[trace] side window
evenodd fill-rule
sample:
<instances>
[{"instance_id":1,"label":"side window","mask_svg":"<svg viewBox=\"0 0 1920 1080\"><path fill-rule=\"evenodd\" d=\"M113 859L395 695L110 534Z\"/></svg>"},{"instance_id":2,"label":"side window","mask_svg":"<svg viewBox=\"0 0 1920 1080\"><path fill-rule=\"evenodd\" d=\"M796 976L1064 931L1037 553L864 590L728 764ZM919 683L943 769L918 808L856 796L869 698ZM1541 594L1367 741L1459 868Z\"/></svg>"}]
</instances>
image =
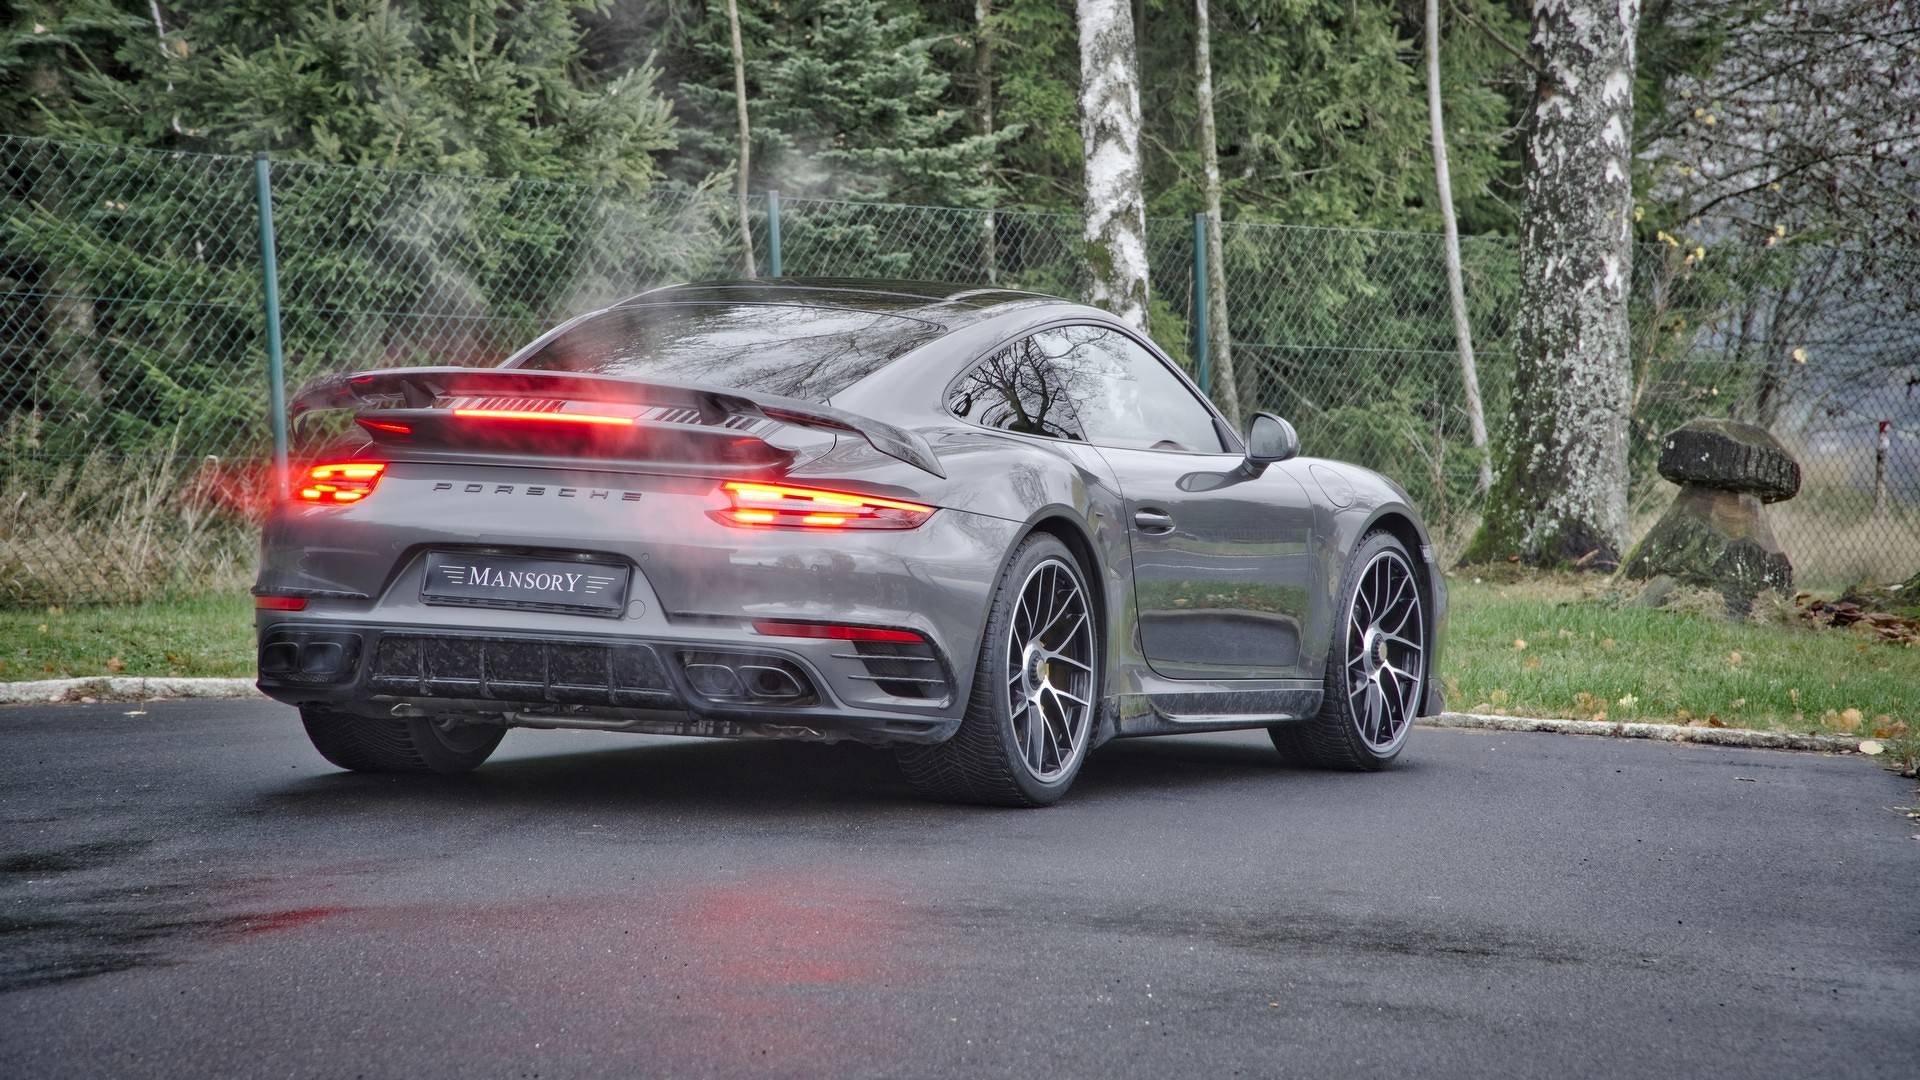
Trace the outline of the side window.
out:
<instances>
[{"instance_id":1,"label":"side window","mask_svg":"<svg viewBox=\"0 0 1920 1080\"><path fill-rule=\"evenodd\" d=\"M1126 448L1218 453L1224 449L1211 412L1165 363L1125 334L1100 326L1070 326L1043 331L1034 336L1044 352L1062 368L1074 373L1086 392L1076 394L1079 420L1086 439L1096 444Z\"/></svg>"},{"instance_id":2,"label":"side window","mask_svg":"<svg viewBox=\"0 0 1920 1080\"><path fill-rule=\"evenodd\" d=\"M948 392L947 407L957 416L982 425L1020 433L1079 441L1086 441L1081 419L1083 404L1093 388L1093 377L1077 373L1050 356L1037 336L1017 340L977 363Z\"/></svg>"}]
</instances>

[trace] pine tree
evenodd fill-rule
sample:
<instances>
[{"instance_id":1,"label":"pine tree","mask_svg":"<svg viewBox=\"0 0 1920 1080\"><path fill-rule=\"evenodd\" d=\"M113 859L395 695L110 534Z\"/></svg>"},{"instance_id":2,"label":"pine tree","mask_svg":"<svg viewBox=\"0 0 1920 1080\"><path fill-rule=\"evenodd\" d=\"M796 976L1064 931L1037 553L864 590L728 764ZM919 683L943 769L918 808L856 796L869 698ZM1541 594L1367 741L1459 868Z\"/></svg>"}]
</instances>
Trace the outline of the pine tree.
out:
<instances>
[{"instance_id":1,"label":"pine tree","mask_svg":"<svg viewBox=\"0 0 1920 1080\"><path fill-rule=\"evenodd\" d=\"M945 39L929 34L910 5L894 12L877 0L807 0L787 5L750 0L738 4L742 28L752 54L747 73L753 141L751 190L778 190L787 198L831 198L980 208L996 201L987 166L1010 133L979 133L974 128L935 49ZM732 129L715 118L732 115L731 61L726 52L724 14L716 3L687 46L687 53L701 62L681 67L675 91L689 126L704 133L689 141L694 154L678 165L683 178L723 170L734 155L715 135Z\"/></svg>"}]
</instances>

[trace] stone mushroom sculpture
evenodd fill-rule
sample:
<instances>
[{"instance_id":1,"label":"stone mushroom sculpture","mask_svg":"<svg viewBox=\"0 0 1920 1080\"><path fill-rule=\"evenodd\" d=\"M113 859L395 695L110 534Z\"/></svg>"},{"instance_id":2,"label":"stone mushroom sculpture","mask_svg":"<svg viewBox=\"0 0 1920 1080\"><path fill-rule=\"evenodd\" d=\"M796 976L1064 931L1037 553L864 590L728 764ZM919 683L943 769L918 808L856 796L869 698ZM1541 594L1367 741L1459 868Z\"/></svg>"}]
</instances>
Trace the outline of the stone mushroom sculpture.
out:
<instances>
[{"instance_id":1,"label":"stone mushroom sculpture","mask_svg":"<svg viewBox=\"0 0 1920 1080\"><path fill-rule=\"evenodd\" d=\"M1623 572L1631 580L1664 577L1721 593L1733 613L1749 612L1755 595L1766 589L1791 591L1792 567L1766 519L1763 505L1790 499L1800 490L1801 474L1799 463L1764 429L1738 421L1702 418L1691 421L1666 435L1658 465L1661 476L1682 486L1678 498L1626 559Z\"/></svg>"}]
</instances>

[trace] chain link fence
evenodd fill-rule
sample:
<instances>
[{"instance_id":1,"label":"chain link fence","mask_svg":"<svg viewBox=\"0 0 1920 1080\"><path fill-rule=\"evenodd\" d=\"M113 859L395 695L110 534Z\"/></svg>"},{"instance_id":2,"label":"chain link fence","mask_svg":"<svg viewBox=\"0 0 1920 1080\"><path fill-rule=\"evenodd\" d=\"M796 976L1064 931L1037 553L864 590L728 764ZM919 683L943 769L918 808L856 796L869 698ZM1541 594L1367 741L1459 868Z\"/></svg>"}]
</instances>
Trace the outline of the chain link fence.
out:
<instances>
[{"instance_id":1,"label":"chain link fence","mask_svg":"<svg viewBox=\"0 0 1920 1080\"><path fill-rule=\"evenodd\" d=\"M0 604L133 600L160 591L242 586L250 575L257 518L268 495L269 409L255 161L241 157L157 152L0 136L0 594ZM1920 567L1920 263L1905 256L1784 246L1691 252L1663 243L1635 256L1632 492L1637 527L1648 525L1675 491L1652 471L1661 433L1694 415L1733 415L1765 424L1802 458L1804 493L1770 513L1804 581L1903 577ZM735 196L710 191L632 193L557 183L273 162L270 176L289 387L327 371L418 363L492 364L564 316L667 282L738 276L745 261ZM1406 485L1448 547L1465 539L1479 504L1438 236L1230 223L1223 243L1235 386L1211 378L1210 391L1293 419L1308 452L1376 467ZM808 277L897 277L1000 284L1071 296L1086 292L1077 216L757 197L747 200L755 269L768 273L777 235L781 273ZM1506 411L1519 266L1510 238L1466 238L1462 251L1489 424L1497 440ZM1149 221L1153 335L1181 362L1193 366L1194 232L1191 220Z\"/></svg>"}]
</instances>

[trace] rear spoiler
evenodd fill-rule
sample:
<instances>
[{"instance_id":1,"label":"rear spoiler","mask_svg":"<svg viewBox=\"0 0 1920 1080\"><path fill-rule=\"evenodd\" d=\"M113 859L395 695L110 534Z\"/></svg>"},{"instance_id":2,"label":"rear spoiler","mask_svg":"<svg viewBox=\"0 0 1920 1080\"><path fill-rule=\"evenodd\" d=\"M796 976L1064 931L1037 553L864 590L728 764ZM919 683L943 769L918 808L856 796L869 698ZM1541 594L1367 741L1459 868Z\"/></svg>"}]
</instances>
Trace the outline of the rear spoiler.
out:
<instances>
[{"instance_id":1,"label":"rear spoiler","mask_svg":"<svg viewBox=\"0 0 1920 1080\"><path fill-rule=\"evenodd\" d=\"M303 386L288 405L291 418L316 410L355 409L363 416L435 413L444 399L497 396L687 408L697 411L700 425L722 429L737 420L765 420L859 436L877 451L943 479L946 474L928 442L916 432L825 405L776 395L610 376L509 368L418 367L388 369L320 377Z\"/></svg>"}]
</instances>

